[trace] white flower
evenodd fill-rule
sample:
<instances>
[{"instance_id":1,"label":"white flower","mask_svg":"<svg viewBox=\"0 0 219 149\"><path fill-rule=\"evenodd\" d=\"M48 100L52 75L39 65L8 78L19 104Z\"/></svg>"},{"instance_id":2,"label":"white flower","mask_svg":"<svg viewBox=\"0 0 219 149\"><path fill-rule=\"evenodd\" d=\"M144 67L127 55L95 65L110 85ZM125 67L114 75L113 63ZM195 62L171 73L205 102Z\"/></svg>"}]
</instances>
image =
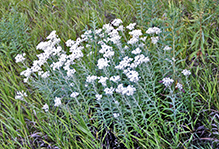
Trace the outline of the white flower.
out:
<instances>
[{"instance_id":1,"label":"white flower","mask_svg":"<svg viewBox=\"0 0 219 149\"><path fill-rule=\"evenodd\" d=\"M132 45L136 44L139 40L140 39L134 37L130 39L127 43Z\"/></svg>"},{"instance_id":2,"label":"white flower","mask_svg":"<svg viewBox=\"0 0 219 149\"><path fill-rule=\"evenodd\" d=\"M174 81L175 80L168 78L170 77L166 77L162 79L163 82L162 83L167 87L171 85Z\"/></svg>"},{"instance_id":3,"label":"white flower","mask_svg":"<svg viewBox=\"0 0 219 149\"><path fill-rule=\"evenodd\" d=\"M147 38L146 36L139 39L142 40L144 43Z\"/></svg>"},{"instance_id":4,"label":"white flower","mask_svg":"<svg viewBox=\"0 0 219 149\"><path fill-rule=\"evenodd\" d=\"M105 67L109 66L108 62L110 61L105 58L104 60L104 58L100 58L98 61L98 64L97 65L99 69L103 69Z\"/></svg>"},{"instance_id":5,"label":"white flower","mask_svg":"<svg viewBox=\"0 0 219 149\"><path fill-rule=\"evenodd\" d=\"M189 70L185 69L181 72L186 76L189 76L191 73Z\"/></svg>"},{"instance_id":6,"label":"white flower","mask_svg":"<svg viewBox=\"0 0 219 149\"><path fill-rule=\"evenodd\" d=\"M133 86L128 85L126 89L126 95L129 96L133 95L136 90Z\"/></svg>"},{"instance_id":7,"label":"white flower","mask_svg":"<svg viewBox=\"0 0 219 149\"><path fill-rule=\"evenodd\" d=\"M104 24L106 25L102 25L104 26L102 28L106 31L104 32L108 33L112 30L114 29L112 25L108 24Z\"/></svg>"},{"instance_id":8,"label":"white flower","mask_svg":"<svg viewBox=\"0 0 219 149\"><path fill-rule=\"evenodd\" d=\"M18 99L24 101L24 97L28 97L27 96L26 92L22 91L20 92L19 90L16 94L15 99Z\"/></svg>"},{"instance_id":9,"label":"white flower","mask_svg":"<svg viewBox=\"0 0 219 149\"><path fill-rule=\"evenodd\" d=\"M152 34L156 33L157 34L161 33L161 30L159 28L155 27L151 28L150 28L145 32L148 34Z\"/></svg>"},{"instance_id":10,"label":"white flower","mask_svg":"<svg viewBox=\"0 0 219 149\"><path fill-rule=\"evenodd\" d=\"M69 47L73 46L75 43L76 42L70 39L66 41L66 46Z\"/></svg>"},{"instance_id":11,"label":"white flower","mask_svg":"<svg viewBox=\"0 0 219 149\"><path fill-rule=\"evenodd\" d=\"M152 43L155 44L158 42L159 38L158 36L156 37L151 37Z\"/></svg>"},{"instance_id":12,"label":"white flower","mask_svg":"<svg viewBox=\"0 0 219 149\"><path fill-rule=\"evenodd\" d=\"M67 71L67 75L68 77L72 77L73 75L76 71L75 69L68 69Z\"/></svg>"},{"instance_id":13,"label":"white flower","mask_svg":"<svg viewBox=\"0 0 219 149\"><path fill-rule=\"evenodd\" d=\"M179 83L177 83L176 88L180 89L181 91L183 86L183 85Z\"/></svg>"},{"instance_id":14,"label":"white flower","mask_svg":"<svg viewBox=\"0 0 219 149\"><path fill-rule=\"evenodd\" d=\"M96 29L95 32L95 34L100 34L102 30L103 29Z\"/></svg>"},{"instance_id":15,"label":"white flower","mask_svg":"<svg viewBox=\"0 0 219 149\"><path fill-rule=\"evenodd\" d=\"M121 115L118 113L113 113L113 117L117 118L117 117Z\"/></svg>"},{"instance_id":16,"label":"white flower","mask_svg":"<svg viewBox=\"0 0 219 149\"><path fill-rule=\"evenodd\" d=\"M132 23L130 24L126 27L126 28L130 30L133 30L136 24L137 23Z\"/></svg>"},{"instance_id":17,"label":"white flower","mask_svg":"<svg viewBox=\"0 0 219 149\"><path fill-rule=\"evenodd\" d=\"M115 66L116 69L118 69L122 70L131 65L129 64L133 59L134 58L130 58L127 56L125 57L124 57L122 61L120 61L119 65Z\"/></svg>"},{"instance_id":18,"label":"white flower","mask_svg":"<svg viewBox=\"0 0 219 149\"><path fill-rule=\"evenodd\" d=\"M98 77L93 75L91 77L89 74L86 80L87 84L88 83L94 82L97 78L98 80Z\"/></svg>"},{"instance_id":19,"label":"white flower","mask_svg":"<svg viewBox=\"0 0 219 149\"><path fill-rule=\"evenodd\" d=\"M112 95L115 89L112 87L108 88L105 88L104 90L105 94L110 95Z\"/></svg>"},{"instance_id":20,"label":"white flower","mask_svg":"<svg viewBox=\"0 0 219 149\"><path fill-rule=\"evenodd\" d=\"M46 103L42 108L44 110L46 111L44 112L48 112L49 108L49 107Z\"/></svg>"},{"instance_id":21,"label":"white flower","mask_svg":"<svg viewBox=\"0 0 219 149\"><path fill-rule=\"evenodd\" d=\"M173 49L172 48L168 46L165 46L163 50L166 51Z\"/></svg>"},{"instance_id":22,"label":"white flower","mask_svg":"<svg viewBox=\"0 0 219 149\"><path fill-rule=\"evenodd\" d=\"M176 61L174 57L172 57L172 61L175 62Z\"/></svg>"},{"instance_id":23,"label":"white flower","mask_svg":"<svg viewBox=\"0 0 219 149\"><path fill-rule=\"evenodd\" d=\"M77 92L73 92L70 96L70 97L75 98L80 94Z\"/></svg>"},{"instance_id":24,"label":"white flower","mask_svg":"<svg viewBox=\"0 0 219 149\"><path fill-rule=\"evenodd\" d=\"M134 37L132 38L137 38L142 35L142 34L141 30L134 30L128 33Z\"/></svg>"},{"instance_id":25,"label":"white flower","mask_svg":"<svg viewBox=\"0 0 219 149\"><path fill-rule=\"evenodd\" d=\"M50 76L49 71L47 71L41 75L42 78L46 78Z\"/></svg>"},{"instance_id":26,"label":"white flower","mask_svg":"<svg viewBox=\"0 0 219 149\"><path fill-rule=\"evenodd\" d=\"M122 22L122 20L120 19L115 19L112 21L112 25L117 26L119 26Z\"/></svg>"},{"instance_id":27,"label":"white flower","mask_svg":"<svg viewBox=\"0 0 219 149\"><path fill-rule=\"evenodd\" d=\"M114 103L118 105L120 103L118 101L114 101L116 102Z\"/></svg>"},{"instance_id":28,"label":"white flower","mask_svg":"<svg viewBox=\"0 0 219 149\"><path fill-rule=\"evenodd\" d=\"M106 52L105 53L103 56L103 57L108 58L112 58L110 57L114 56L114 51L109 50Z\"/></svg>"},{"instance_id":29,"label":"white flower","mask_svg":"<svg viewBox=\"0 0 219 149\"><path fill-rule=\"evenodd\" d=\"M135 58L134 62L130 65L131 68L135 68L139 65L143 63L149 62L151 60L147 57L146 57L142 54L140 55L135 56L134 60Z\"/></svg>"},{"instance_id":30,"label":"white flower","mask_svg":"<svg viewBox=\"0 0 219 149\"><path fill-rule=\"evenodd\" d=\"M48 37L45 39L51 39L52 40L56 38L57 38L56 31L52 31Z\"/></svg>"},{"instance_id":31,"label":"white flower","mask_svg":"<svg viewBox=\"0 0 219 149\"><path fill-rule=\"evenodd\" d=\"M55 105L53 106L60 106L61 104L61 98L55 97L55 101L54 99Z\"/></svg>"},{"instance_id":32,"label":"white flower","mask_svg":"<svg viewBox=\"0 0 219 149\"><path fill-rule=\"evenodd\" d=\"M98 94L95 95L96 99L96 100L100 100L102 97L102 95Z\"/></svg>"},{"instance_id":33,"label":"white flower","mask_svg":"<svg viewBox=\"0 0 219 149\"><path fill-rule=\"evenodd\" d=\"M118 76L114 76L110 77L110 80L116 83L121 80L119 74Z\"/></svg>"},{"instance_id":34,"label":"white flower","mask_svg":"<svg viewBox=\"0 0 219 149\"><path fill-rule=\"evenodd\" d=\"M104 43L101 44L101 50L100 48L99 53L104 53L108 51L111 51L112 49L112 47L107 45Z\"/></svg>"},{"instance_id":35,"label":"white flower","mask_svg":"<svg viewBox=\"0 0 219 149\"><path fill-rule=\"evenodd\" d=\"M139 80L138 73L137 71L132 70L125 72L124 70L124 72L131 82L137 82Z\"/></svg>"},{"instance_id":36,"label":"white flower","mask_svg":"<svg viewBox=\"0 0 219 149\"><path fill-rule=\"evenodd\" d=\"M100 83L104 86L106 86L106 80L109 78L101 76L100 77L98 83Z\"/></svg>"},{"instance_id":37,"label":"white flower","mask_svg":"<svg viewBox=\"0 0 219 149\"><path fill-rule=\"evenodd\" d=\"M115 30L119 31L123 31L124 29L123 25L121 25Z\"/></svg>"},{"instance_id":38,"label":"white flower","mask_svg":"<svg viewBox=\"0 0 219 149\"><path fill-rule=\"evenodd\" d=\"M24 56L27 54L24 53L22 54L18 54L15 58L16 63L21 62L25 60Z\"/></svg>"},{"instance_id":39,"label":"white flower","mask_svg":"<svg viewBox=\"0 0 219 149\"><path fill-rule=\"evenodd\" d=\"M116 89L117 94L118 93L122 93L125 89L123 86L123 84L119 84Z\"/></svg>"},{"instance_id":40,"label":"white flower","mask_svg":"<svg viewBox=\"0 0 219 149\"><path fill-rule=\"evenodd\" d=\"M140 48L137 48L130 53L134 54L140 54L141 52Z\"/></svg>"},{"instance_id":41,"label":"white flower","mask_svg":"<svg viewBox=\"0 0 219 149\"><path fill-rule=\"evenodd\" d=\"M33 71L29 68L27 68L27 69L21 72L20 75L23 75L28 78L31 74L32 72Z\"/></svg>"}]
</instances>

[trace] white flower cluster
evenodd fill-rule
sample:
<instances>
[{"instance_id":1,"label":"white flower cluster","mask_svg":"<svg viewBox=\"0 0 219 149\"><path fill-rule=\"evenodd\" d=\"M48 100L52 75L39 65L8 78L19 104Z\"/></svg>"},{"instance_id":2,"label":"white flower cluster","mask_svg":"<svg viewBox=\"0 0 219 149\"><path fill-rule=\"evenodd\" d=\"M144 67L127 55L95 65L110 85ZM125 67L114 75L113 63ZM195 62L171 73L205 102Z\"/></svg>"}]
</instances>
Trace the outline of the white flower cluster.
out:
<instances>
[{"instance_id":1,"label":"white flower cluster","mask_svg":"<svg viewBox=\"0 0 219 149\"><path fill-rule=\"evenodd\" d=\"M15 99L18 99L24 101L24 97L28 97L27 96L26 92L22 91L20 92L19 90L16 94Z\"/></svg>"},{"instance_id":2,"label":"white flower cluster","mask_svg":"<svg viewBox=\"0 0 219 149\"><path fill-rule=\"evenodd\" d=\"M183 89L183 87L182 89L183 85L179 83L177 83L176 88L177 88L181 90Z\"/></svg>"},{"instance_id":3,"label":"white flower cluster","mask_svg":"<svg viewBox=\"0 0 219 149\"><path fill-rule=\"evenodd\" d=\"M73 92L70 96L70 97L75 98L80 94L77 92Z\"/></svg>"},{"instance_id":4,"label":"white flower cluster","mask_svg":"<svg viewBox=\"0 0 219 149\"><path fill-rule=\"evenodd\" d=\"M25 60L24 56L26 55L24 52L23 54L19 54L15 57L15 61L16 63L21 62Z\"/></svg>"},{"instance_id":5,"label":"white flower cluster","mask_svg":"<svg viewBox=\"0 0 219 149\"><path fill-rule=\"evenodd\" d=\"M153 28L149 28L146 32L148 34L160 34L162 31L157 27L151 27Z\"/></svg>"},{"instance_id":6,"label":"white flower cluster","mask_svg":"<svg viewBox=\"0 0 219 149\"><path fill-rule=\"evenodd\" d=\"M162 83L167 87L171 86L171 85L174 81L175 80L168 78L170 77L166 77L162 79Z\"/></svg>"},{"instance_id":7,"label":"white flower cluster","mask_svg":"<svg viewBox=\"0 0 219 149\"><path fill-rule=\"evenodd\" d=\"M116 19L112 21L112 25L117 26L119 26L120 23L121 25L122 21L121 19Z\"/></svg>"},{"instance_id":8,"label":"white flower cluster","mask_svg":"<svg viewBox=\"0 0 219 149\"><path fill-rule=\"evenodd\" d=\"M48 104L45 104L42 108L44 110L46 111L44 112L48 112L49 108Z\"/></svg>"},{"instance_id":9,"label":"white flower cluster","mask_svg":"<svg viewBox=\"0 0 219 149\"><path fill-rule=\"evenodd\" d=\"M129 96L133 95L136 90L133 86L129 85L127 87L123 87L123 84L119 84L117 88L116 87L116 92L119 93L123 94L121 95L125 95Z\"/></svg>"},{"instance_id":10,"label":"white flower cluster","mask_svg":"<svg viewBox=\"0 0 219 149\"><path fill-rule=\"evenodd\" d=\"M183 75L188 76L192 73L188 70L186 69L185 69L182 71Z\"/></svg>"},{"instance_id":11,"label":"white flower cluster","mask_svg":"<svg viewBox=\"0 0 219 149\"><path fill-rule=\"evenodd\" d=\"M55 97L54 103L55 102L54 106L59 106L63 103L61 103L61 98Z\"/></svg>"}]
</instances>

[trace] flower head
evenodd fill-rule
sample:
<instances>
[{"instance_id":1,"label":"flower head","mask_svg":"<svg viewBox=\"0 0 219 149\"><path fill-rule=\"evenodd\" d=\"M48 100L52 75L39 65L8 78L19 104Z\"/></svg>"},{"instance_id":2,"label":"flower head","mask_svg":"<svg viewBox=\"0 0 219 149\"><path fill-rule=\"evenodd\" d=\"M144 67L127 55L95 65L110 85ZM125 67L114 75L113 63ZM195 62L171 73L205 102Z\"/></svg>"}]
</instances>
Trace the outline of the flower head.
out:
<instances>
[{"instance_id":1,"label":"flower head","mask_svg":"<svg viewBox=\"0 0 219 149\"><path fill-rule=\"evenodd\" d=\"M156 33L157 34L161 33L161 30L157 27L152 27L154 28L150 28L145 32L148 34L152 34Z\"/></svg>"},{"instance_id":2,"label":"flower head","mask_svg":"<svg viewBox=\"0 0 219 149\"><path fill-rule=\"evenodd\" d=\"M19 90L16 94L15 99L18 99L24 101L24 97L28 97L27 96L26 92L22 91L20 92Z\"/></svg>"},{"instance_id":3,"label":"flower head","mask_svg":"<svg viewBox=\"0 0 219 149\"><path fill-rule=\"evenodd\" d=\"M137 23L132 23L127 26L126 27L127 29L132 30L133 30L136 24Z\"/></svg>"},{"instance_id":4,"label":"flower head","mask_svg":"<svg viewBox=\"0 0 219 149\"><path fill-rule=\"evenodd\" d=\"M122 22L122 20L120 19L116 19L112 21L112 25L117 26L119 26Z\"/></svg>"},{"instance_id":5,"label":"flower head","mask_svg":"<svg viewBox=\"0 0 219 149\"><path fill-rule=\"evenodd\" d=\"M18 54L15 58L16 63L21 62L25 60L24 56L27 54L24 53L22 54Z\"/></svg>"},{"instance_id":6,"label":"flower head","mask_svg":"<svg viewBox=\"0 0 219 149\"><path fill-rule=\"evenodd\" d=\"M108 88L105 88L104 90L105 94L110 95L112 95L115 89L112 87Z\"/></svg>"},{"instance_id":7,"label":"flower head","mask_svg":"<svg viewBox=\"0 0 219 149\"><path fill-rule=\"evenodd\" d=\"M188 70L186 69L185 69L182 71L183 75L188 76L192 73Z\"/></svg>"},{"instance_id":8,"label":"flower head","mask_svg":"<svg viewBox=\"0 0 219 149\"><path fill-rule=\"evenodd\" d=\"M183 89L183 87L182 89L183 85L179 83L177 83L176 88L177 88L181 90Z\"/></svg>"},{"instance_id":9,"label":"flower head","mask_svg":"<svg viewBox=\"0 0 219 149\"><path fill-rule=\"evenodd\" d=\"M61 104L61 98L55 97L55 101L54 99L55 105L53 106L60 106Z\"/></svg>"},{"instance_id":10,"label":"flower head","mask_svg":"<svg viewBox=\"0 0 219 149\"><path fill-rule=\"evenodd\" d=\"M44 112L48 112L49 108L49 107L46 103L42 108L44 110L46 111Z\"/></svg>"},{"instance_id":11,"label":"flower head","mask_svg":"<svg viewBox=\"0 0 219 149\"><path fill-rule=\"evenodd\" d=\"M152 43L155 44L158 42L159 38L158 36L156 37L151 37Z\"/></svg>"},{"instance_id":12,"label":"flower head","mask_svg":"<svg viewBox=\"0 0 219 149\"><path fill-rule=\"evenodd\" d=\"M175 80L168 78L170 77L166 77L162 79L162 83L167 87L169 87L174 81Z\"/></svg>"},{"instance_id":13,"label":"flower head","mask_svg":"<svg viewBox=\"0 0 219 149\"><path fill-rule=\"evenodd\" d=\"M118 117L121 115L118 113L113 113L113 117L117 118Z\"/></svg>"},{"instance_id":14,"label":"flower head","mask_svg":"<svg viewBox=\"0 0 219 149\"><path fill-rule=\"evenodd\" d=\"M103 69L105 67L109 66L108 62L110 61L105 58L104 60L104 58L100 58L98 61L98 64L97 65L99 69Z\"/></svg>"},{"instance_id":15,"label":"flower head","mask_svg":"<svg viewBox=\"0 0 219 149\"><path fill-rule=\"evenodd\" d=\"M77 92L73 92L70 96L70 97L75 98L80 94Z\"/></svg>"},{"instance_id":16,"label":"flower head","mask_svg":"<svg viewBox=\"0 0 219 149\"><path fill-rule=\"evenodd\" d=\"M95 95L97 101L98 100L99 101L102 97L102 95L98 94Z\"/></svg>"}]
</instances>

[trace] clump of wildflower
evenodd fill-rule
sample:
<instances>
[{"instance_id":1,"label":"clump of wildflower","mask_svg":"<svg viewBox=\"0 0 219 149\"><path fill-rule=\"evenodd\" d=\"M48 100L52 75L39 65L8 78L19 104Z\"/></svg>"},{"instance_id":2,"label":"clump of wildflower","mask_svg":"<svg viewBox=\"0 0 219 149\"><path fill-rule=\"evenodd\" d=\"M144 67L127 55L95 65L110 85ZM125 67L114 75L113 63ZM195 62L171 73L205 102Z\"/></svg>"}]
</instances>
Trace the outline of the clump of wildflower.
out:
<instances>
[{"instance_id":1,"label":"clump of wildflower","mask_svg":"<svg viewBox=\"0 0 219 149\"><path fill-rule=\"evenodd\" d=\"M175 80L168 78L170 77L166 77L162 79L162 83L167 87L171 86L171 85L174 81Z\"/></svg>"},{"instance_id":2,"label":"clump of wildflower","mask_svg":"<svg viewBox=\"0 0 219 149\"><path fill-rule=\"evenodd\" d=\"M55 102L54 106L60 106L61 104L61 98L55 97L54 103Z\"/></svg>"},{"instance_id":3,"label":"clump of wildflower","mask_svg":"<svg viewBox=\"0 0 219 149\"><path fill-rule=\"evenodd\" d=\"M26 55L24 52L23 54L19 54L15 57L15 61L16 63L21 62L25 60L24 56Z\"/></svg>"},{"instance_id":4,"label":"clump of wildflower","mask_svg":"<svg viewBox=\"0 0 219 149\"><path fill-rule=\"evenodd\" d=\"M49 107L46 103L42 108L44 110L46 111L44 112L48 112L49 108Z\"/></svg>"},{"instance_id":5,"label":"clump of wildflower","mask_svg":"<svg viewBox=\"0 0 219 149\"><path fill-rule=\"evenodd\" d=\"M185 69L182 71L183 75L188 76L192 73L188 70L186 69Z\"/></svg>"},{"instance_id":6,"label":"clump of wildflower","mask_svg":"<svg viewBox=\"0 0 219 149\"><path fill-rule=\"evenodd\" d=\"M18 99L24 101L24 97L28 97L27 96L26 92L22 91L20 92L19 90L16 94L15 99Z\"/></svg>"}]
</instances>

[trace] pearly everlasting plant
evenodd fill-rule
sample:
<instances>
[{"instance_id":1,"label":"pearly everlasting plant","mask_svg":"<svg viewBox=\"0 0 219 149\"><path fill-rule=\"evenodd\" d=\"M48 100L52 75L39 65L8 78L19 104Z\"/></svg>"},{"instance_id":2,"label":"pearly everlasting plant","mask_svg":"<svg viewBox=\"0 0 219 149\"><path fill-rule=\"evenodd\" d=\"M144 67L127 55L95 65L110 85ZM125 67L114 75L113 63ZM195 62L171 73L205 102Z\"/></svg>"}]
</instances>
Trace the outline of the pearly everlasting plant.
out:
<instances>
[{"instance_id":1,"label":"pearly everlasting plant","mask_svg":"<svg viewBox=\"0 0 219 149\"><path fill-rule=\"evenodd\" d=\"M102 125L108 128L111 124L115 125L117 133L122 134L131 127L130 122L136 123L136 127L148 129L150 125L150 115L155 115L161 118L164 116L174 120L174 125L178 124L179 115L186 107L181 107L181 101L184 97L184 91L187 87L184 83L180 76L180 69L177 65L177 60L173 54L175 49L168 46L170 42L166 41L164 34L161 29L157 27L149 28L146 30L135 29L137 24L133 23L123 27L121 19L116 19L110 23L104 25L100 29L95 28L88 30L82 35L75 40L69 39L65 43L68 48L69 52L62 48L60 44L61 41L53 30L47 38L47 41L41 42L35 48L43 52L37 55L38 59L34 61L31 67L24 70L21 75L25 76L24 81L37 87L46 98L53 102L46 102L54 105L49 105L45 104L42 109L46 111L52 110L50 107L62 109L66 106L72 108L72 114L76 107L80 112L84 113L83 117L88 124L89 122L88 113L93 112L89 116L97 120L98 125ZM190 71L184 70L181 72L188 78ZM19 54L16 59L17 62L25 60ZM173 109L167 107L171 104ZM166 114L163 114L165 110Z\"/></svg>"}]
</instances>

